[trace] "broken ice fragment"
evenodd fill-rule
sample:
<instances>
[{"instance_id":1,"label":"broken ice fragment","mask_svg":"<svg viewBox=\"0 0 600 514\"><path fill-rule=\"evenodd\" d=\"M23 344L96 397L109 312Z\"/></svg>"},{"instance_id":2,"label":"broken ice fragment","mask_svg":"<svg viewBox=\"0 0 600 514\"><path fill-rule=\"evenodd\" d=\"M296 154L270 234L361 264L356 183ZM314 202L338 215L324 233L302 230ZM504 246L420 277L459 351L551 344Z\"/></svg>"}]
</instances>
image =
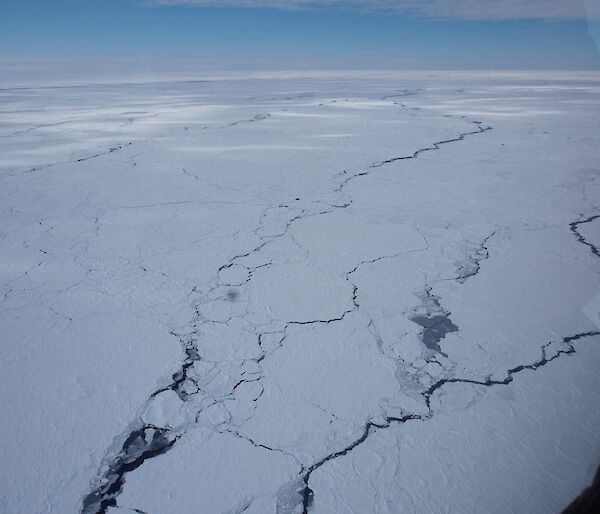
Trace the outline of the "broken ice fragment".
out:
<instances>
[{"instance_id":1,"label":"broken ice fragment","mask_svg":"<svg viewBox=\"0 0 600 514\"><path fill-rule=\"evenodd\" d=\"M176 392L172 390L165 390L154 397L146 409L141 419L148 425L163 428L174 427L179 425L185 420L181 412L181 408L184 403Z\"/></svg>"}]
</instances>

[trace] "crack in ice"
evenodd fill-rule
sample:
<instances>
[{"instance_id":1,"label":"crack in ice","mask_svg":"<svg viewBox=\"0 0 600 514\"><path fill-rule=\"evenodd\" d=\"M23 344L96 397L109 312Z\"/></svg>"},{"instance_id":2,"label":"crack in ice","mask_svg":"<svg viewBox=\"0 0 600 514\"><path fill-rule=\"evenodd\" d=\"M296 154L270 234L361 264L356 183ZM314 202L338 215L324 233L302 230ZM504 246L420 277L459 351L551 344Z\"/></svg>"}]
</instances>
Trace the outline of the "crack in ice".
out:
<instances>
[{"instance_id":1,"label":"crack in ice","mask_svg":"<svg viewBox=\"0 0 600 514\"><path fill-rule=\"evenodd\" d=\"M577 227L582 224L590 223L600 217L600 215L594 215L586 219L580 220L570 223L570 229L576 236L578 241L583 244L589 247L591 251L596 257L600 257L600 252L597 247L593 244L587 241L579 231Z\"/></svg>"}]
</instances>

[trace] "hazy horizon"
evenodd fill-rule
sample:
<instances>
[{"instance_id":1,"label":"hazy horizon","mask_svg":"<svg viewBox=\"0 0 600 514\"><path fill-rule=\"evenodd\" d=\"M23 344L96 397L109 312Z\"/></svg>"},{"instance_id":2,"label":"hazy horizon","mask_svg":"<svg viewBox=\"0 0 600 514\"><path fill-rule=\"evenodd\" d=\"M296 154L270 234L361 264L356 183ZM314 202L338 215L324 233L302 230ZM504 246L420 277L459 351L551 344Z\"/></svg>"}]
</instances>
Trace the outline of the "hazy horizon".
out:
<instances>
[{"instance_id":1,"label":"hazy horizon","mask_svg":"<svg viewBox=\"0 0 600 514\"><path fill-rule=\"evenodd\" d=\"M24 0L20 2L6 2L0 22L0 55L24 57L29 56L141 56L154 59L175 56L198 58L255 59L259 57L274 59L309 59L318 65L323 59L336 68L336 60L388 59L405 68L432 69L600 69L598 46L600 39L600 6L593 0L514 0L492 3L457 0L451 4L437 0L425 2L410 0L316 0L285 0L277 2L268 0L90 0L86 1L60 0L50 3L40 0Z\"/></svg>"}]
</instances>

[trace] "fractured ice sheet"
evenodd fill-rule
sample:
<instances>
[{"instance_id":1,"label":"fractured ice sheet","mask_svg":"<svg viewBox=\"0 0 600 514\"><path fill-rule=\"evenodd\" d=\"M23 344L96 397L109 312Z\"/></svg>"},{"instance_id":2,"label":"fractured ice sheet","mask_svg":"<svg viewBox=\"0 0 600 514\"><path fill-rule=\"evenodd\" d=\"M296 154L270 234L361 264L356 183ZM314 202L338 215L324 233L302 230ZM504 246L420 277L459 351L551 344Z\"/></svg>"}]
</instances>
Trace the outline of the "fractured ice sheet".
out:
<instances>
[{"instance_id":1,"label":"fractured ice sheet","mask_svg":"<svg viewBox=\"0 0 600 514\"><path fill-rule=\"evenodd\" d=\"M0 261L1 382L4 413L0 508L12 513L48 512L247 513L459 512L559 511L589 482L600 458L599 379L593 367L599 356L600 222L599 118L600 78L597 74L322 73L288 76L126 84L90 84L61 88L4 89L0 133Z\"/></svg>"}]
</instances>

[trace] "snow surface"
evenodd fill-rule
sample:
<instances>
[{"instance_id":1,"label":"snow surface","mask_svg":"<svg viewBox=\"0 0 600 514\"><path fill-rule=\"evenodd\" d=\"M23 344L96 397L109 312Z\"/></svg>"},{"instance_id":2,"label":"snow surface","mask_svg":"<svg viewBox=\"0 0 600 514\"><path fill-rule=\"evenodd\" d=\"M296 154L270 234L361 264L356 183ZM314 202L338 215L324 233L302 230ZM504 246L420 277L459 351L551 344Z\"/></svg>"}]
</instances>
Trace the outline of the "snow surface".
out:
<instances>
[{"instance_id":1,"label":"snow surface","mask_svg":"<svg viewBox=\"0 0 600 514\"><path fill-rule=\"evenodd\" d=\"M31 84L0 89L0 307L2 427L0 511L10 513L231 513L560 512L591 480L600 459L600 251L600 74L391 72L238 74L224 78L125 83Z\"/></svg>"}]
</instances>

